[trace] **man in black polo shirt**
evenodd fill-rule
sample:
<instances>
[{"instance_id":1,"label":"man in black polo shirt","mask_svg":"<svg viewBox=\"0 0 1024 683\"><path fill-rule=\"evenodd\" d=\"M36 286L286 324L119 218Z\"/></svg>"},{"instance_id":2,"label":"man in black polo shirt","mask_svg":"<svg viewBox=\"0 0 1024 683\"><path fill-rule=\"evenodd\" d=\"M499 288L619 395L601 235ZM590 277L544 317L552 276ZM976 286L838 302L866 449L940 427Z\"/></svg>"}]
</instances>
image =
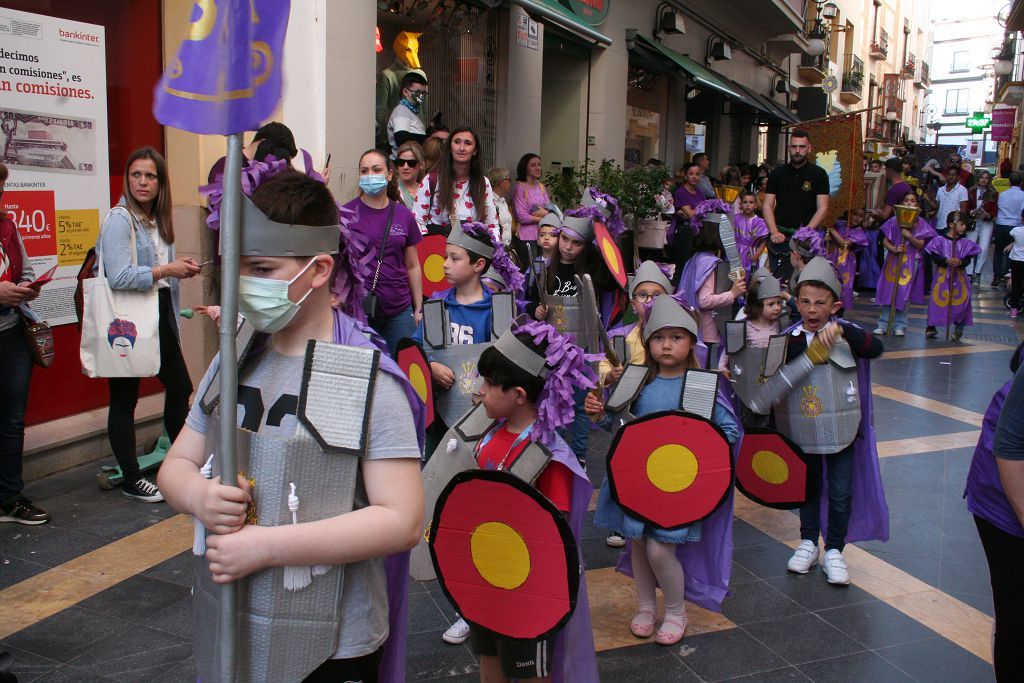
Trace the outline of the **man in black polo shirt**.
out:
<instances>
[{"instance_id":1,"label":"man in black polo shirt","mask_svg":"<svg viewBox=\"0 0 1024 683\"><path fill-rule=\"evenodd\" d=\"M789 147L790 161L775 168L768 176L763 212L763 216L771 234L768 246L772 273L784 282L788 282L793 270L789 258L790 249L788 242L789 236L798 229L805 226L819 230L829 208L829 182L827 173L814 162L813 150L807 131L798 129L791 132Z\"/></svg>"}]
</instances>

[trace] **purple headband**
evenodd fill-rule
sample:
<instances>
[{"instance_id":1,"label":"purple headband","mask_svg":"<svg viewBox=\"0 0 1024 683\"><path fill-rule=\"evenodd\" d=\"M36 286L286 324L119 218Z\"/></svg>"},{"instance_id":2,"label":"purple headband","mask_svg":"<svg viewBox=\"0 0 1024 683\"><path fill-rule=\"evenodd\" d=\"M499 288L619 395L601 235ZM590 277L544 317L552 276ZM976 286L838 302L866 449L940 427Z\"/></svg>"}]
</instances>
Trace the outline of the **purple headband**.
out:
<instances>
[{"instance_id":1,"label":"purple headband","mask_svg":"<svg viewBox=\"0 0 1024 683\"><path fill-rule=\"evenodd\" d=\"M607 218L602 214L600 221L606 224L607 228L613 239L616 240L626 231L626 227L618 200L609 194L603 192L594 186L584 189L584 192L588 192L598 206L607 209L608 213Z\"/></svg>"}]
</instances>

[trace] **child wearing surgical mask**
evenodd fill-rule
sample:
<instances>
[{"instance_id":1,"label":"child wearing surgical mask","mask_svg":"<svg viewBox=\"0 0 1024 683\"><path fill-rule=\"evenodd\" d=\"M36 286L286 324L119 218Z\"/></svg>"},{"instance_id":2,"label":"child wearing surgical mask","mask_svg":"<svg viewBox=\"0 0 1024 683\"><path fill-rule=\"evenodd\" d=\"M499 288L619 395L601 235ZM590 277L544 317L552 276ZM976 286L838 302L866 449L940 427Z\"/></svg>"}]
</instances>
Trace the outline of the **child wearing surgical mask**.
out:
<instances>
[{"instance_id":1,"label":"child wearing surgical mask","mask_svg":"<svg viewBox=\"0 0 1024 683\"><path fill-rule=\"evenodd\" d=\"M391 161L379 150L369 150L361 156L359 163L360 195L343 206L355 213L355 219L348 225L349 229L366 236L360 257L368 257L371 270L375 273L374 279L365 283L367 291L372 290L378 301L376 315L369 320L370 324L387 342L390 353L394 356L399 339L412 336L421 317L422 303L422 276L416 246L422 239L413 214L401 201Z\"/></svg>"}]
</instances>

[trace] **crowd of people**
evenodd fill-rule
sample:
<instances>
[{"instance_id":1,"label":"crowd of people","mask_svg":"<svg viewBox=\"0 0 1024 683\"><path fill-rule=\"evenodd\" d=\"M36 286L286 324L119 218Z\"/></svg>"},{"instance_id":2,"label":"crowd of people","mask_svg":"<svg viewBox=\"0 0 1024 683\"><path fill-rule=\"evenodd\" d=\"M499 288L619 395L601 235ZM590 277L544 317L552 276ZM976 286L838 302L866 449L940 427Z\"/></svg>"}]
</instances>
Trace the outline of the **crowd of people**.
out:
<instances>
[{"instance_id":1,"label":"crowd of people","mask_svg":"<svg viewBox=\"0 0 1024 683\"><path fill-rule=\"evenodd\" d=\"M358 159L359 196L340 204L307 159L304 172L292 167L300 151L282 124L264 126L244 153L253 209L243 218L239 311L256 334L239 357L239 473L218 472L218 356L193 396L180 348L178 285L207 265L176 256L166 164L157 151L145 147L128 157L122 199L103 220L97 255L113 289L159 291L160 378L165 388L164 424L173 444L155 482L137 467L133 421L139 378L110 378L109 438L124 477L123 494L144 502L164 501L196 519L196 660L201 678L211 678L223 644L216 628L217 584L247 580L239 637L271 648L240 647L248 676L278 680L403 680L410 550L439 531L429 482L452 479L453 457L465 452L469 469L509 472L528 484L562 518L577 541L594 487L587 473L588 436L594 427L680 440L707 427L703 448L736 460L747 429L773 430L798 447L808 478L788 506L799 510L801 540L786 567L805 574L820 564L828 583L842 587L852 580L842 552L848 542L888 538L888 514L878 464L870 399L870 361L883 353L882 335L904 336L910 303L928 303L928 338L944 324L958 341L971 323L970 287L977 284L992 239L994 287L1011 274L1010 317L1017 317L1024 274L1024 173L1008 172L1009 189L997 194L989 173L970 174L957 157L918 174L898 157L869 165L889 185L882 207L852 207L828 226L829 182L806 131L792 130L785 164L729 166L714 180L706 153L681 168L669 215L673 235L655 259L631 261L618 252L628 227L615 197L587 187L576 206L556 206L542 179L541 157L524 153L514 170L482 167L481 140L471 128L418 127L417 108L427 83L413 73L401 80L403 114L387 123L390 150L370 149ZM733 482L725 482L710 504L692 500L671 511L649 511L641 489L609 465L593 518L613 547L624 547L619 567L636 582L636 609L625 630L673 646L687 633L686 600L717 612L727 598L731 562ZM1024 557L1023 429L1024 373L994 398L968 483L968 501L989 557L996 608L996 671L1008 681L1021 662L1021 590L1011 571ZM585 580L580 576L570 615L527 638L494 625L486 599L450 626L443 640L470 643L480 656L481 680L597 680ZM43 524L49 517L21 494L20 463L29 372L11 311L38 294L19 239L3 223L0 286L0 371L5 377L0 428L0 520ZM445 289L424 297L423 246L431 238L442 239ZM678 464L647 465L648 478L660 492L678 494L691 484L676 482ZM869 298L881 309L876 329L864 329L841 316ZM211 172L211 224L219 219L221 164ZM419 348L425 363L417 381L403 353ZM289 600L300 594L310 614L290 619ZM668 414L682 432L665 434L657 425ZM656 589L665 596L659 619Z\"/></svg>"}]
</instances>

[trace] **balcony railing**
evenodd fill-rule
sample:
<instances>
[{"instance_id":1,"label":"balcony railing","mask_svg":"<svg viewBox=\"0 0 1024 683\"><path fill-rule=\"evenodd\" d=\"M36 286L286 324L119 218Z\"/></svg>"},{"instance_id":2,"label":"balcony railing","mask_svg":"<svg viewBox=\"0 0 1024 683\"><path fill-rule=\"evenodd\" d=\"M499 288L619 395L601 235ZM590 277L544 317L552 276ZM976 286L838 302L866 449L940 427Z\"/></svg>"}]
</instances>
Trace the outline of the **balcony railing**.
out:
<instances>
[{"instance_id":1,"label":"balcony railing","mask_svg":"<svg viewBox=\"0 0 1024 683\"><path fill-rule=\"evenodd\" d=\"M853 104L860 102L863 92L863 84L865 71L863 62L856 54L848 53L844 57L842 84L840 94L840 98L844 103Z\"/></svg>"},{"instance_id":2,"label":"balcony railing","mask_svg":"<svg viewBox=\"0 0 1024 683\"><path fill-rule=\"evenodd\" d=\"M903 67L902 73L903 79L914 79L917 65L916 56L912 53L908 53L906 62Z\"/></svg>"},{"instance_id":3,"label":"balcony railing","mask_svg":"<svg viewBox=\"0 0 1024 683\"><path fill-rule=\"evenodd\" d=\"M888 34L885 29L879 29L877 40L873 40L870 47L870 56L874 58L879 58L883 59L887 58L888 50Z\"/></svg>"}]
</instances>

